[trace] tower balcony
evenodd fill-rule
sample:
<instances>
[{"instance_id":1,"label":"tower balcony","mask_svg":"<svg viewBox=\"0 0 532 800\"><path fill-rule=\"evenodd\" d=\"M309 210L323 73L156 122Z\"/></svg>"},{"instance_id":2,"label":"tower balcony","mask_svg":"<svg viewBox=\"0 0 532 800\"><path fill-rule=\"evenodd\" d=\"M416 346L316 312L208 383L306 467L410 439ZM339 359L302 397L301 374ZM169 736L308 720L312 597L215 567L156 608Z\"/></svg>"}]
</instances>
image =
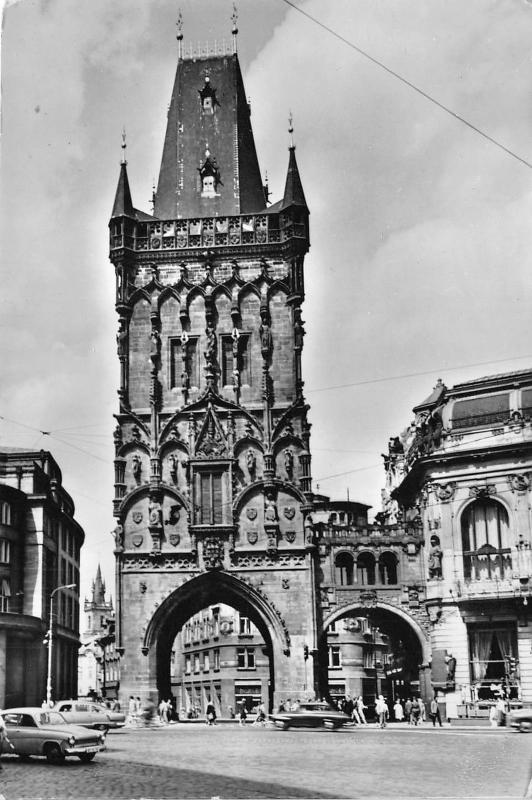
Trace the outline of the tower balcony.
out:
<instances>
[{"instance_id":1,"label":"tower balcony","mask_svg":"<svg viewBox=\"0 0 532 800\"><path fill-rule=\"evenodd\" d=\"M128 249L137 252L151 252L192 251L196 249L213 248L245 248L258 245L284 244L295 240L304 250L308 249L308 228L306 214L295 208L281 213L268 213L252 215L220 216L169 220L135 221L124 217L113 220L110 227L110 245L111 253L117 250Z\"/></svg>"}]
</instances>

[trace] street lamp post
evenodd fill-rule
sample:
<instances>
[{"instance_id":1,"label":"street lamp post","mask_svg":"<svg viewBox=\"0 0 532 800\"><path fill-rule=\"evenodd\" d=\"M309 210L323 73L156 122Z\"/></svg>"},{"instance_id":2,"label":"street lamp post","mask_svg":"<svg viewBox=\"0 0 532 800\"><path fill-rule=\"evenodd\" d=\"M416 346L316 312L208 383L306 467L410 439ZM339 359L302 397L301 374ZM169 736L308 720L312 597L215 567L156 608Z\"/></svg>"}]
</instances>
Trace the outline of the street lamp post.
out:
<instances>
[{"instance_id":1,"label":"street lamp post","mask_svg":"<svg viewBox=\"0 0 532 800\"><path fill-rule=\"evenodd\" d=\"M53 616L53 600L56 593L62 589L76 588L76 584L69 584L67 585L62 585L55 588L50 595L50 606L49 629L47 637L48 649L48 663L47 676L46 699L47 704L50 708L52 701L52 666Z\"/></svg>"}]
</instances>

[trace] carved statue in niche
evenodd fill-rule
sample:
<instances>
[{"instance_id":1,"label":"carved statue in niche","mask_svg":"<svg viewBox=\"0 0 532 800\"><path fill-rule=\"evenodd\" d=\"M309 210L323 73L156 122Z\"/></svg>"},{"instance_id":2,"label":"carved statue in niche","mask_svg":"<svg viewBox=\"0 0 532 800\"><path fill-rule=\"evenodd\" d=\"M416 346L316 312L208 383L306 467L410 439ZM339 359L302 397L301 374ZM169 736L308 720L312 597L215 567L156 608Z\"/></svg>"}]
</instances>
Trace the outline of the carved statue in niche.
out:
<instances>
[{"instance_id":1,"label":"carved statue in niche","mask_svg":"<svg viewBox=\"0 0 532 800\"><path fill-rule=\"evenodd\" d=\"M253 449L249 448L246 453L246 465L251 481L253 481L255 476L256 470L256 455Z\"/></svg>"},{"instance_id":2,"label":"carved statue in niche","mask_svg":"<svg viewBox=\"0 0 532 800\"><path fill-rule=\"evenodd\" d=\"M265 521L269 522L273 522L277 521L277 510L273 494L267 494L265 498L265 506L264 513Z\"/></svg>"},{"instance_id":3,"label":"carved statue in niche","mask_svg":"<svg viewBox=\"0 0 532 800\"><path fill-rule=\"evenodd\" d=\"M442 579L442 566L443 552L440 543L440 538L436 535L431 535L430 540L431 546L429 551L428 562L428 572L429 578L436 579Z\"/></svg>"},{"instance_id":4,"label":"carved statue in niche","mask_svg":"<svg viewBox=\"0 0 532 800\"><path fill-rule=\"evenodd\" d=\"M158 527L162 527L162 504L155 498L151 498L149 505L149 523L150 527L154 526Z\"/></svg>"},{"instance_id":5,"label":"carved statue in niche","mask_svg":"<svg viewBox=\"0 0 532 800\"><path fill-rule=\"evenodd\" d=\"M305 334L304 322L301 318L301 309L296 309L296 315L294 325L294 344L296 349L302 349L303 345L303 338Z\"/></svg>"},{"instance_id":6,"label":"carved statue in niche","mask_svg":"<svg viewBox=\"0 0 532 800\"><path fill-rule=\"evenodd\" d=\"M127 355L127 335L128 337L126 322L125 318L121 317L119 321L119 329L117 333L116 339L117 343L117 352L119 357Z\"/></svg>"},{"instance_id":7,"label":"carved statue in niche","mask_svg":"<svg viewBox=\"0 0 532 800\"><path fill-rule=\"evenodd\" d=\"M261 351L263 356L266 357L270 355L272 348L272 337L270 323L270 317L268 308L266 304L260 306L261 325L259 330L261 343Z\"/></svg>"},{"instance_id":8,"label":"carved statue in niche","mask_svg":"<svg viewBox=\"0 0 532 800\"><path fill-rule=\"evenodd\" d=\"M181 388L187 391L190 387L190 381L188 373L186 369L182 371L181 376Z\"/></svg>"},{"instance_id":9,"label":"carved statue in niche","mask_svg":"<svg viewBox=\"0 0 532 800\"><path fill-rule=\"evenodd\" d=\"M159 333L156 328L152 328L150 336L151 343L150 344L150 358L153 362L158 358L160 354L161 344L161 338Z\"/></svg>"},{"instance_id":10,"label":"carved statue in niche","mask_svg":"<svg viewBox=\"0 0 532 800\"><path fill-rule=\"evenodd\" d=\"M456 665L457 661L455 657L450 652L445 658L447 669L447 673L446 680L447 684L455 684L455 677Z\"/></svg>"},{"instance_id":11,"label":"carved statue in niche","mask_svg":"<svg viewBox=\"0 0 532 800\"><path fill-rule=\"evenodd\" d=\"M285 470L288 478L290 479L293 477L294 459L293 450L287 447L284 451L284 460Z\"/></svg>"},{"instance_id":12,"label":"carved statue in niche","mask_svg":"<svg viewBox=\"0 0 532 800\"><path fill-rule=\"evenodd\" d=\"M133 476L138 483L141 479L142 467L142 463L141 459L138 455L134 455L132 462L132 472Z\"/></svg>"},{"instance_id":13,"label":"carved statue in niche","mask_svg":"<svg viewBox=\"0 0 532 800\"><path fill-rule=\"evenodd\" d=\"M209 325L206 329L206 341L207 339L206 349L204 353L205 358L208 363L212 363L215 355L216 345L216 338L215 333L213 327Z\"/></svg>"},{"instance_id":14,"label":"carved statue in niche","mask_svg":"<svg viewBox=\"0 0 532 800\"><path fill-rule=\"evenodd\" d=\"M171 479L174 484L177 484L178 472L178 461L175 455L169 455L170 475Z\"/></svg>"}]
</instances>

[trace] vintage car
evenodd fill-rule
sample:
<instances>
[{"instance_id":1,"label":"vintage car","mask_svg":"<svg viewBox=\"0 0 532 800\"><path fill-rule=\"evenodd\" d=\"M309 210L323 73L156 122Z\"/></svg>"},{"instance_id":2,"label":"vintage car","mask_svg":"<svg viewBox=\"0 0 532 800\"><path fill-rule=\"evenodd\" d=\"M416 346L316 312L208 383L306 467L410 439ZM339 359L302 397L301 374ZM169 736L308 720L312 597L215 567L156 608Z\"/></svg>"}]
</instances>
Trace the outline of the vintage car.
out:
<instances>
[{"instance_id":1,"label":"vintage car","mask_svg":"<svg viewBox=\"0 0 532 800\"><path fill-rule=\"evenodd\" d=\"M309 702L300 704L297 710L280 712L275 713L270 715L270 718L278 728L285 730L291 727L324 727L330 729L337 729L351 722L348 715L331 707L327 703L319 702Z\"/></svg>"},{"instance_id":2,"label":"vintage car","mask_svg":"<svg viewBox=\"0 0 532 800\"><path fill-rule=\"evenodd\" d=\"M98 730L107 731L111 728L119 727L119 723L123 725L125 722L125 716L111 711L105 707L91 701L79 700L71 700L57 701L53 706L53 710L60 712L68 723ZM118 717L119 721L113 720L113 717Z\"/></svg>"},{"instance_id":3,"label":"vintage car","mask_svg":"<svg viewBox=\"0 0 532 800\"><path fill-rule=\"evenodd\" d=\"M520 708L512 711L506 715L506 726L515 728L522 732L527 732L532 730L532 708Z\"/></svg>"},{"instance_id":4,"label":"vintage car","mask_svg":"<svg viewBox=\"0 0 532 800\"><path fill-rule=\"evenodd\" d=\"M44 756L51 764L62 764L67 756L77 756L83 763L92 761L97 753L104 749L105 733L88 731L83 727L68 724L60 713L47 709L32 707L10 708L0 712L6 725L6 731L11 747L6 749L6 753L12 752L24 760L32 756Z\"/></svg>"}]
</instances>

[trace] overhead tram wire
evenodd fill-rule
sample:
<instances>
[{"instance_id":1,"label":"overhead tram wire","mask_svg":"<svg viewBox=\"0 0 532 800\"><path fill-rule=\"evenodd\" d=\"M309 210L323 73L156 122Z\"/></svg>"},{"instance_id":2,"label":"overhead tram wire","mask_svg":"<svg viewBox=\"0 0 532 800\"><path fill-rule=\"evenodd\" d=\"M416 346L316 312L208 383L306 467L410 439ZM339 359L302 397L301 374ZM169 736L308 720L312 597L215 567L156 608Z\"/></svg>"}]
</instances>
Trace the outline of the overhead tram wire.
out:
<instances>
[{"instance_id":1,"label":"overhead tram wire","mask_svg":"<svg viewBox=\"0 0 532 800\"><path fill-rule=\"evenodd\" d=\"M532 169L532 164L503 144L433 97L427 92L422 89L346 38L294 3L290 0L281 0L286 4L313 22L339 40L404 84L449 115L469 128L525 166Z\"/></svg>"}]
</instances>

